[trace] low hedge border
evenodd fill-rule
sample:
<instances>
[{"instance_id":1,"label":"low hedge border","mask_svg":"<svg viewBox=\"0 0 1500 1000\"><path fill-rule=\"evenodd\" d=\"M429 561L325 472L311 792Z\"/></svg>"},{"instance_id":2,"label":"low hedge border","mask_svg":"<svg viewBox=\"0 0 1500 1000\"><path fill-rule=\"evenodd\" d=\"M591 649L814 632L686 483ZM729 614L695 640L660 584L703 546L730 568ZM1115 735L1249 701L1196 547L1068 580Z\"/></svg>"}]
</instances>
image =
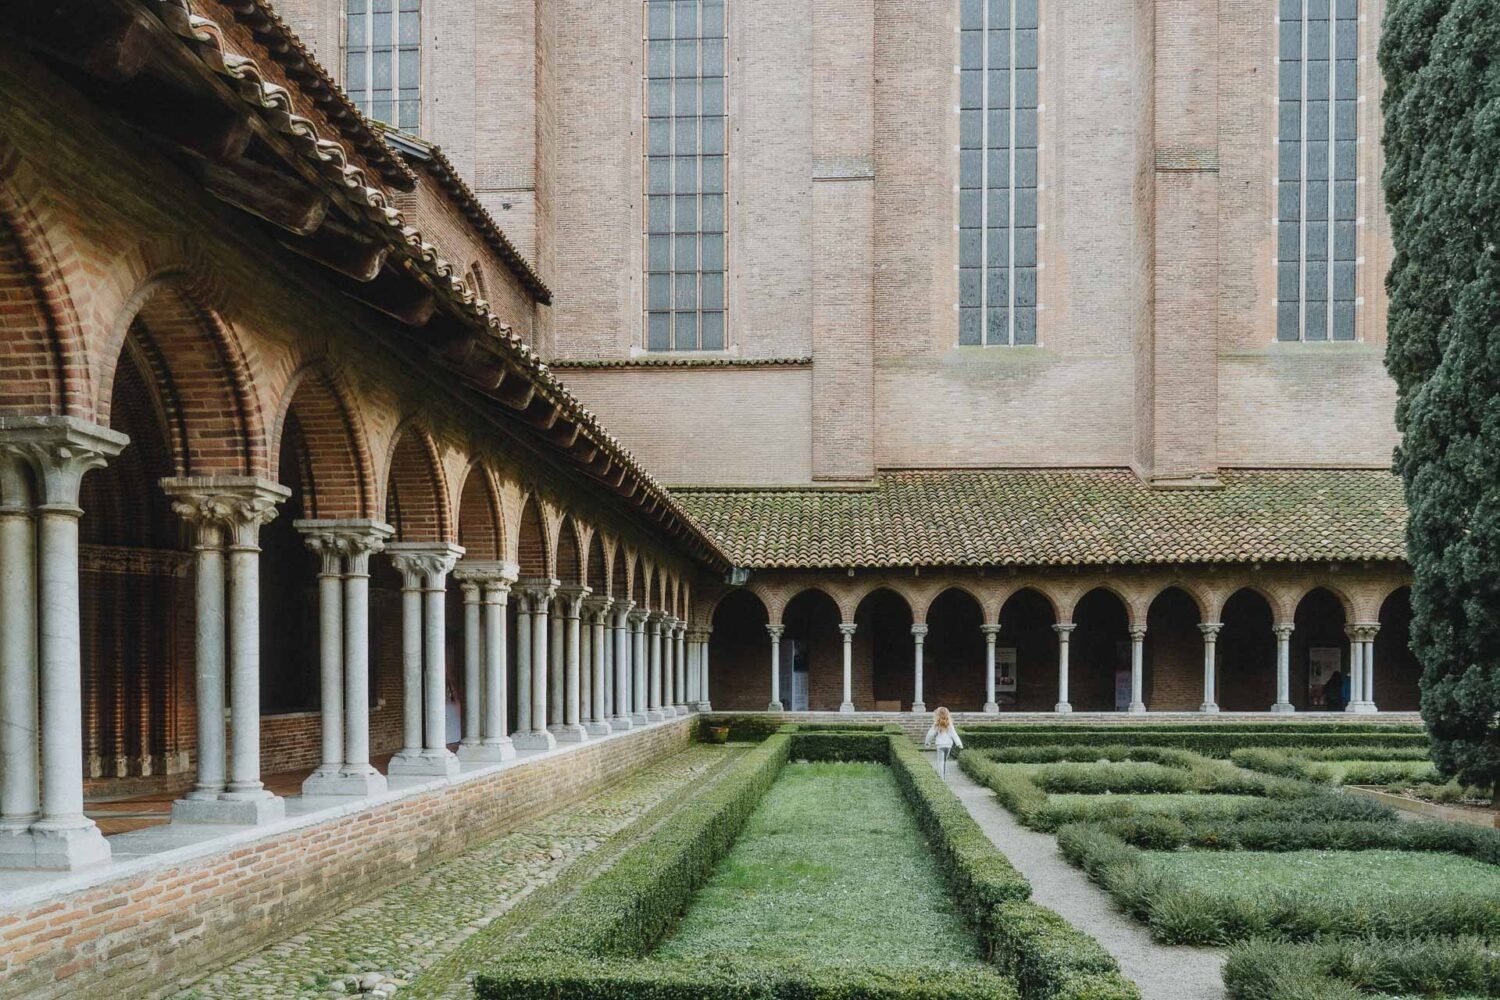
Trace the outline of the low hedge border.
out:
<instances>
[{"instance_id":1,"label":"low hedge border","mask_svg":"<svg viewBox=\"0 0 1500 1000\"><path fill-rule=\"evenodd\" d=\"M748 753L706 796L665 821L654 835L624 853L614 867L580 888L568 906L514 941L495 966L475 977L476 995L483 1000L598 1000L625 995L667 1000L708 997L926 1000L947 997L999 1000L1140 1000L1140 995L1098 943L1054 914L1028 901L1030 886L988 839L916 747L902 735L862 731L804 731L788 726ZM888 763L938 859L941 870L1000 973L962 970L900 970L747 966L729 957L723 963L677 962L644 957L671 926L725 853L782 765L800 755L819 760L865 759Z\"/></svg>"},{"instance_id":2,"label":"low hedge border","mask_svg":"<svg viewBox=\"0 0 1500 1000\"><path fill-rule=\"evenodd\" d=\"M1230 948L1224 969L1224 980L1231 1000L1362 1000L1372 995L1411 994L1425 996L1500 996L1500 955L1491 944L1476 938L1425 938L1412 940L1340 940L1301 944L1266 941L1243 942Z\"/></svg>"},{"instance_id":3,"label":"low hedge border","mask_svg":"<svg viewBox=\"0 0 1500 1000\"><path fill-rule=\"evenodd\" d=\"M1376 908L1328 906L1320 897L1298 892L1271 892L1251 900L1226 898L1188 889L1169 873L1148 869L1139 850L1095 823L1064 826L1056 836L1061 854L1106 889L1124 912L1148 924L1154 938L1167 944L1218 945L1265 937L1294 941L1328 938L1379 936L1397 938L1474 935L1489 938L1500 934L1500 902L1475 896L1413 896L1388 899Z\"/></svg>"},{"instance_id":4,"label":"low hedge border","mask_svg":"<svg viewBox=\"0 0 1500 1000\"><path fill-rule=\"evenodd\" d=\"M1400 747L1428 747L1426 733L1401 731L1394 732L1300 731L1222 731L1218 730L1170 731L1138 727L1126 729L1101 728L1062 732L1046 729L987 730L965 725L961 730L967 748L979 749L1055 745L1061 737L1086 737L1093 741L1125 742L1132 745L1178 748L1217 758L1228 758L1233 750L1248 747L1318 748L1339 746Z\"/></svg>"},{"instance_id":5,"label":"low hedge border","mask_svg":"<svg viewBox=\"0 0 1500 1000\"><path fill-rule=\"evenodd\" d=\"M1416 770L1423 762L1410 759L1364 759L1360 747L1341 748L1349 757L1334 757L1320 751L1315 758L1291 751L1259 747L1247 747L1231 751L1231 760L1239 766L1253 771L1332 786L1343 784L1385 785L1397 782L1414 784L1440 780L1437 770L1428 763L1426 771ZM1333 761L1358 765L1340 770L1331 766Z\"/></svg>"},{"instance_id":6,"label":"low hedge border","mask_svg":"<svg viewBox=\"0 0 1500 1000\"><path fill-rule=\"evenodd\" d=\"M1299 733L1400 733L1426 735L1421 724L1392 723L1314 722L1197 722L1175 723L1105 723L1061 722L1052 723L986 722L965 724L965 732L1049 733L1088 734L1101 732L1138 734L1191 732L1256 733L1292 732Z\"/></svg>"}]
</instances>

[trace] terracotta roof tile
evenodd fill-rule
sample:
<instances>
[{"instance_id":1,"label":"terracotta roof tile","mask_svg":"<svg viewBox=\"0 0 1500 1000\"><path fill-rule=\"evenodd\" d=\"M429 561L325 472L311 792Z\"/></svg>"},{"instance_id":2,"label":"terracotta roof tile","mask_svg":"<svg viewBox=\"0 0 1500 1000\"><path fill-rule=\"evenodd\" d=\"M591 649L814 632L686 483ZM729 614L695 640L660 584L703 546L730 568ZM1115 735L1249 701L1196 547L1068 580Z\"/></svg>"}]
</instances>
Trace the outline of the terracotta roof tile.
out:
<instances>
[{"instance_id":1,"label":"terracotta roof tile","mask_svg":"<svg viewBox=\"0 0 1500 1000\"><path fill-rule=\"evenodd\" d=\"M920 471L882 473L870 489L674 489L681 506L741 567L754 568L1135 564L1403 560L1406 510L1399 479L1384 470L1227 470L1221 473L1222 489L1154 490L1127 469Z\"/></svg>"}]
</instances>

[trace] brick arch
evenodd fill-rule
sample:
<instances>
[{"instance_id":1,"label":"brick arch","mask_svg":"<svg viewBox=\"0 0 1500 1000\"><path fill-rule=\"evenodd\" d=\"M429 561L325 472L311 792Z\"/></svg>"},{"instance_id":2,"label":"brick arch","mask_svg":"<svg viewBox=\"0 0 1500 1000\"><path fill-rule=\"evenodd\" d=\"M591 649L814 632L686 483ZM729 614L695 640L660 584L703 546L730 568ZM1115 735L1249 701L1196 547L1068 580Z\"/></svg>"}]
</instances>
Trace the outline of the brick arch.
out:
<instances>
[{"instance_id":1,"label":"brick arch","mask_svg":"<svg viewBox=\"0 0 1500 1000\"><path fill-rule=\"evenodd\" d=\"M1224 587L1217 610L1221 616L1224 606L1241 591L1248 591L1257 595L1264 600L1271 613L1273 622L1289 622L1294 612L1294 607L1288 607L1281 592L1259 584L1248 581L1235 581Z\"/></svg>"},{"instance_id":2,"label":"brick arch","mask_svg":"<svg viewBox=\"0 0 1500 1000\"><path fill-rule=\"evenodd\" d=\"M452 524L447 502L448 492L436 446L431 437L408 422L398 429L388 454L384 510L385 520L395 527L397 541L437 542L453 540Z\"/></svg>"},{"instance_id":3,"label":"brick arch","mask_svg":"<svg viewBox=\"0 0 1500 1000\"><path fill-rule=\"evenodd\" d=\"M1118 599L1125 610L1128 624L1134 626L1145 624L1146 611L1130 592L1113 581L1109 580L1093 580L1079 586L1058 602L1059 610L1066 612L1067 618L1060 617L1059 620L1072 620L1076 607L1083 599L1096 590L1103 590Z\"/></svg>"},{"instance_id":4,"label":"brick arch","mask_svg":"<svg viewBox=\"0 0 1500 1000\"><path fill-rule=\"evenodd\" d=\"M542 514L538 498L533 493L524 499L518 523L519 532L517 551L517 560L521 579L547 578L551 576L553 564L550 548L550 539Z\"/></svg>"},{"instance_id":5,"label":"brick arch","mask_svg":"<svg viewBox=\"0 0 1500 1000\"><path fill-rule=\"evenodd\" d=\"M505 556L505 538L503 506L493 475L485 464L477 460L471 462L465 469L461 487L457 520L458 542L465 550L466 558L478 560L502 560Z\"/></svg>"},{"instance_id":6,"label":"brick arch","mask_svg":"<svg viewBox=\"0 0 1500 1000\"><path fill-rule=\"evenodd\" d=\"M585 578L586 567L584 563L586 541L576 519L567 515L559 527L557 537L556 576L565 582L582 583Z\"/></svg>"},{"instance_id":7,"label":"brick arch","mask_svg":"<svg viewBox=\"0 0 1500 1000\"><path fill-rule=\"evenodd\" d=\"M622 544L616 543L609 546L608 555L610 563L610 594L617 599L629 600L631 592L630 580L632 565L632 558L630 553Z\"/></svg>"},{"instance_id":8,"label":"brick arch","mask_svg":"<svg viewBox=\"0 0 1500 1000\"><path fill-rule=\"evenodd\" d=\"M1062 621L1060 617L1061 605L1055 594L1047 587L1036 581L1030 581L1008 588L1000 595L993 619L987 615L986 621L998 622L1006 604L1012 599L1026 593L1036 594L1049 606L1053 615L1053 622L1058 623Z\"/></svg>"},{"instance_id":9,"label":"brick arch","mask_svg":"<svg viewBox=\"0 0 1500 1000\"><path fill-rule=\"evenodd\" d=\"M852 616L854 609L848 594L838 589L829 587L820 582L799 586L793 585L777 595L774 605L763 596L763 600L774 615L772 620L777 623L783 622L786 608L797 598L806 593L815 591L827 597L835 606L842 622L849 622L853 620Z\"/></svg>"},{"instance_id":10,"label":"brick arch","mask_svg":"<svg viewBox=\"0 0 1500 1000\"><path fill-rule=\"evenodd\" d=\"M129 444L107 466L83 478L79 503L85 513L80 524L81 539L84 543L136 547L175 548L178 544L178 520L171 515L168 499L158 485L160 480L174 473L170 441L171 435L153 382L131 349L120 362L113 390L112 425L130 438Z\"/></svg>"},{"instance_id":11,"label":"brick arch","mask_svg":"<svg viewBox=\"0 0 1500 1000\"><path fill-rule=\"evenodd\" d=\"M653 585L657 569L649 558L642 554L638 556L636 580L640 595L637 599L637 606L648 610L661 611L660 605L654 602Z\"/></svg>"},{"instance_id":12,"label":"brick arch","mask_svg":"<svg viewBox=\"0 0 1500 1000\"><path fill-rule=\"evenodd\" d=\"M271 455L280 455L289 421L294 422L301 434L306 456L304 474L306 515L311 518L356 518L373 516L375 490L369 448L346 392L333 372L322 362L313 362L297 370L288 383L272 430Z\"/></svg>"},{"instance_id":13,"label":"brick arch","mask_svg":"<svg viewBox=\"0 0 1500 1000\"><path fill-rule=\"evenodd\" d=\"M1142 598L1148 613L1155 601L1168 591L1174 589L1182 592L1195 604L1201 623L1215 620L1220 606L1213 594L1198 585L1180 578L1174 578L1144 592Z\"/></svg>"},{"instance_id":14,"label":"brick arch","mask_svg":"<svg viewBox=\"0 0 1500 1000\"><path fill-rule=\"evenodd\" d=\"M177 475L258 475L273 478L260 405L253 390L249 366L235 333L195 295L192 285L178 275L168 274L151 277L128 297L116 323L118 336L111 335L110 343L116 346L106 378L101 379L95 410L100 420L108 423L120 356L131 349L154 384L170 431L173 466Z\"/></svg>"},{"instance_id":15,"label":"brick arch","mask_svg":"<svg viewBox=\"0 0 1500 1000\"><path fill-rule=\"evenodd\" d=\"M868 599L880 592L888 592L901 599L911 614L914 624L917 620L917 603L912 600L912 596L905 589L895 585L889 581L876 581L851 594L853 605L851 615L857 615L860 609ZM854 621L853 617L846 620Z\"/></svg>"},{"instance_id":16,"label":"brick arch","mask_svg":"<svg viewBox=\"0 0 1500 1000\"><path fill-rule=\"evenodd\" d=\"M600 531L592 531L589 537L587 548L585 583L592 588L596 594L603 595L612 593L611 580L607 555Z\"/></svg>"},{"instance_id":17,"label":"brick arch","mask_svg":"<svg viewBox=\"0 0 1500 1000\"><path fill-rule=\"evenodd\" d=\"M60 414L92 418L92 392L81 326L64 275L72 264L71 243L54 244L47 236L52 214L41 183L13 145L0 136L0 339L7 347L0 359L0 381L6 385L4 407L7 412L28 415Z\"/></svg>"},{"instance_id":18,"label":"brick arch","mask_svg":"<svg viewBox=\"0 0 1500 1000\"><path fill-rule=\"evenodd\" d=\"M1351 623L1357 620L1357 613L1360 609L1348 590L1342 586L1322 578L1313 578L1308 580L1294 591L1294 597L1287 602L1293 617L1304 600L1315 591L1321 589L1330 593L1340 605L1345 616L1346 623Z\"/></svg>"},{"instance_id":19,"label":"brick arch","mask_svg":"<svg viewBox=\"0 0 1500 1000\"><path fill-rule=\"evenodd\" d=\"M981 610L983 621L990 622L998 618L999 606L995 606L992 612L990 596L981 590L963 582L946 581L942 584L935 587L919 602L912 602L914 622L925 622L933 606L939 598L951 591L957 591L971 597Z\"/></svg>"}]
</instances>

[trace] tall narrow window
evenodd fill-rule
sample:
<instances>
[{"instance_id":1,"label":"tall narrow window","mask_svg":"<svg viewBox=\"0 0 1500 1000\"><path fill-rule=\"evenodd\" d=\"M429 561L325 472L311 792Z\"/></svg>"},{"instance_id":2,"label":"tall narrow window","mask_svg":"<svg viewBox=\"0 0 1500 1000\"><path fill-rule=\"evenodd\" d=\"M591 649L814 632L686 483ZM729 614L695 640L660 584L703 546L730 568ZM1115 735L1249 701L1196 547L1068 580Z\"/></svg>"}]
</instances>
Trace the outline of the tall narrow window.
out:
<instances>
[{"instance_id":1,"label":"tall narrow window","mask_svg":"<svg viewBox=\"0 0 1500 1000\"><path fill-rule=\"evenodd\" d=\"M420 0L347 0L345 49L346 61L345 90L363 113L372 118L415 133L420 123Z\"/></svg>"},{"instance_id":2,"label":"tall narrow window","mask_svg":"<svg viewBox=\"0 0 1500 1000\"><path fill-rule=\"evenodd\" d=\"M722 350L726 345L726 33L724 0L646 0L646 267L647 273L645 346L654 351Z\"/></svg>"},{"instance_id":3,"label":"tall narrow window","mask_svg":"<svg viewBox=\"0 0 1500 1000\"><path fill-rule=\"evenodd\" d=\"M1038 0L961 0L959 259L959 344L964 345L1031 345L1036 343L1037 279L1038 88Z\"/></svg>"},{"instance_id":4,"label":"tall narrow window","mask_svg":"<svg viewBox=\"0 0 1500 1000\"><path fill-rule=\"evenodd\" d=\"M1284 341L1356 340L1358 72L1358 0L1279 0L1279 103L1277 189L1277 339Z\"/></svg>"}]
</instances>

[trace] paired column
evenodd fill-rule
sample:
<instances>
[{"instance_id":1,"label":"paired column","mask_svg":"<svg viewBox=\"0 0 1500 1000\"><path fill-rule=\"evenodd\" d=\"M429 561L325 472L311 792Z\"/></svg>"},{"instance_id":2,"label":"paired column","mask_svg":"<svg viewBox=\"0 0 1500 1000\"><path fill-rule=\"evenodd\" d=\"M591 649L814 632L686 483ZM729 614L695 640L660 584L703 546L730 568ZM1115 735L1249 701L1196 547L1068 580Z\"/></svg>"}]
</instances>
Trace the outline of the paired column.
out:
<instances>
[{"instance_id":1,"label":"paired column","mask_svg":"<svg viewBox=\"0 0 1500 1000\"><path fill-rule=\"evenodd\" d=\"M584 724L586 733L591 736L607 735L612 729L606 705L607 680L609 671L607 652L607 639L609 614L613 601L606 597L593 597L583 603L591 640L588 646L590 657L587 665L590 682L588 686L589 697Z\"/></svg>"},{"instance_id":2,"label":"paired column","mask_svg":"<svg viewBox=\"0 0 1500 1000\"><path fill-rule=\"evenodd\" d=\"M685 663L685 693L686 705L690 711L697 711L700 698L699 694L701 674L698 667L699 645L696 630L688 629L685 633L686 658Z\"/></svg>"},{"instance_id":3,"label":"paired column","mask_svg":"<svg viewBox=\"0 0 1500 1000\"><path fill-rule=\"evenodd\" d=\"M103 466L129 442L125 435L74 418L58 417L0 417L0 693L0 755L0 868L73 869L110 860L110 848L95 824L83 814L83 734L78 562L79 491L84 473Z\"/></svg>"},{"instance_id":4,"label":"paired column","mask_svg":"<svg viewBox=\"0 0 1500 1000\"><path fill-rule=\"evenodd\" d=\"M770 701L767 710L771 712L780 712L784 711L779 688L780 672L780 647L785 630L785 626L781 624L768 624L766 628L770 638Z\"/></svg>"},{"instance_id":5,"label":"paired column","mask_svg":"<svg viewBox=\"0 0 1500 1000\"><path fill-rule=\"evenodd\" d=\"M518 728L511 738L515 748L545 750L555 748L557 740L548 727L549 609L558 587L557 579L538 579L521 581L527 612L524 619L518 614L518 679L524 673L526 680L518 682L518 688L524 689L525 700L520 703L525 707L518 713Z\"/></svg>"},{"instance_id":6,"label":"paired column","mask_svg":"<svg viewBox=\"0 0 1500 1000\"><path fill-rule=\"evenodd\" d=\"M983 624L980 629L984 635L986 648L985 657L986 698L982 711L987 714L997 714L999 710L996 694L996 644L1000 626L996 624Z\"/></svg>"},{"instance_id":7,"label":"paired column","mask_svg":"<svg viewBox=\"0 0 1500 1000\"><path fill-rule=\"evenodd\" d=\"M678 714L675 703L674 691L675 685L675 647L674 638L677 619L666 615L662 620L661 627L662 657L661 710L664 718L672 718Z\"/></svg>"},{"instance_id":8,"label":"paired column","mask_svg":"<svg viewBox=\"0 0 1500 1000\"><path fill-rule=\"evenodd\" d=\"M926 709L924 697L924 644L929 628L926 623L914 623L911 627L911 633L913 637L914 675L914 693L911 709L912 713L924 713Z\"/></svg>"},{"instance_id":9,"label":"paired column","mask_svg":"<svg viewBox=\"0 0 1500 1000\"><path fill-rule=\"evenodd\" d=\"M510 587L516 579L516 567L512 564L490 560L462 560L453 573L463 586L465 606L464 720L462 738L458 756L463 763L492 764L515 758L515 749L507 733L506 614Z\"/></svg>"},{"instance_id":10,"label":"paired column","mask_svg":"<svg viewBox=\"0 0 1500 1000\"><path fill-rule=\"evenodd\" d=\"M459 760L446 746L446 578L465 549L447 542L395 542L385 547L396 569L403 577L403 747L392 760L389 769L391 777L414 778L451 777L459 774Z\"/></svg>"},{"instance_id":11,"label":"paired column","mask_svg":"<svg viewBox=\"0 0 1500 1000\"><path fill-rule=\"evenodd\" d=\"M647 661L645 626L650 613L643 609L637 609L627 614L631 632L631 707L630 720L633 725L645 725L649 720L648 715L647 676L649 669Z\"/></svg>"},{"instance_id":12,"label":"paired column","mask_svg":"<svg viewBox=\"0 0 1500 1000\"><path fill-rule=\"evenodd\" d=\"M302 785L303 795L367 796L386 790L386 779L369 762L369 556L382 550L394 530L384 523L366 519L337 520L298 520L293 526L303 534L308 548L322 559L319 577L322 763Z\"/></svg>"},{"instance_id":13,"label":"paired column","mask_svg":"<svg viewBox=\"0 0 1500 1000\"><path fill-rule=\"evenodd\" d=\"M687 690L686 621L682 619L675 619L673 633L674 665L674 696L673 703L679 716L685 716L690 712Z\"/></svg>"},{"instance_id":14,"label":"paired column","mask_svg":"<svg viewBox=\"0 0 1500 1000\"><path fill-rule=\"evenodd\" d=\"M614 679L613 714L609 720L612 730L624 731L633 727L631 715L632 709L631 651L632 647L630 617L633 601L617 599L613 607L613 640L612 644Z\"/></svg>"},{"instance_id":15,"label":"paired column","mask_svg":"<svg viewBox=\"0 0 1500 1000\"><path fill-rule=\"evenodd\" d=\"M1204 713L1213 714L1220 711L1216 696L1217 692L1216 669L1216 640L1223 626L1222 622L1200 623L1199 629L1203 636L1204 651L1203 672L1204 693L1200 711Z\"/></svg>"},{"instance_id":16,"label":"paired column","mask_svg":"<svg viewBox=\"0 0 1500 1000\"><path fill-rule=\"evenodd\" d=\"M1131 698L1128 710L1130 714L1144 714L1147 710L1143 697L1144 640L1147 630L1146 625L1130 625L1129 630L1131 641Z\"/></svg>"},{"instance_id":17,"label":"paired column","mask_svg":"<svg viewBox=\"0 0 1500 1000\"><path fill-rule=\"evenodd\" d=\"M1378 711L1374 698L1374 676L1373 672L1374 638L1379 629L1378 623L1358 623L1345 629L1350 638L1350 651L1351 699L1345 710L1350 713L1367 714Z\"/></svg>"},{"instance_id":18,"label":"paired column","mask_svg":"<svg viewBox=\"0 0 1500 1000\"><path fill-rule=\"evenodd\" d=\"M1290 638L1294 628L1293 623L1276 623L1271 627L1276 639L1276 700L1271 709L1272 713L1285 714L1296 712L1290 700Z\"/></svg>"},{"instance_id":19,"label":"paired column","mask_svg":"<svg viewBox=\"0 0 1500 1000\"><path fill-rule=\"evenodd\" d=\"M173 822L259 824L284 817L284 802L263 787L260 771L260 711L259 528L276 516L276 506L291 494L285 487L256 477L193 477L162 480L162 488L174 498L173 509L194 530L197 603L196 641L199 773L196 787L172 807ZM228 667L229 735L228 769L224 768L225 663Z\"/></svg>"},{"instance_id":20,"label":"paired column","mask_svg":"<svg viewBox=\"0 0 1500 1000\"><path fill-rule=\"evenodd\" d=\"M554 676L552 683L554 696L560 696L562 716L547 726L559 742L581 742L588 737L582 723L581 684L582 655L581 642L581 618L583 603L592 591L586 586L568 585L558 588L559 619L554 623L553 639L560 637L564 643L561 653L561 676Z\"/></svg>"},{"instance_id":21,"label":"paired column","mask_svg":"<svg viewBox=\"0 0 1500 1000\"><path fill-rule=\"evenodd\" d=\"M698 646L699 652L697 664L699 675L698 700L698 710L702 712L708 712L712 710L711 705L709 679L709 655L711 631L706 628L698 632Z\"/></svg>"},{"instance_id":22,"label":"paired column","mask_svg":"<svg viewBox=\"0 0 1500 1000\"><path fill-rule=\"evenodd\" d=\"M662 721L666 716L662 702L662 626L665 616L658 612L651 612L647 617L646 626L649 633L649 699L647 705L646 717L648 721Z\"/></svg>"},{"instance_id":23,"label":"paired column","mask_svg":"<svg viewBox=\"0 0 1500 1000\"><path fill-rule=\"evenodd\" d=\"M1070 654L1070 638L1077 625L1071 622L1053 624L1053 628L1058 638L1058 700L1054 710L1058 714L1072 713L1069 688Z\"/></svg>"},{"instance_id":24,"label":"paired column","mask_svg":"<svg viewBox=\"0 0 1500 1000\"><path fill-rule=\"evenodd\" d=\"M852 647L853 639L856 629L856 624L851 622L842 622L838 627L842 637L843 699L839 708L840 713L851 713L855 711L852 699Z\"/></svg>"}]
</instances>

